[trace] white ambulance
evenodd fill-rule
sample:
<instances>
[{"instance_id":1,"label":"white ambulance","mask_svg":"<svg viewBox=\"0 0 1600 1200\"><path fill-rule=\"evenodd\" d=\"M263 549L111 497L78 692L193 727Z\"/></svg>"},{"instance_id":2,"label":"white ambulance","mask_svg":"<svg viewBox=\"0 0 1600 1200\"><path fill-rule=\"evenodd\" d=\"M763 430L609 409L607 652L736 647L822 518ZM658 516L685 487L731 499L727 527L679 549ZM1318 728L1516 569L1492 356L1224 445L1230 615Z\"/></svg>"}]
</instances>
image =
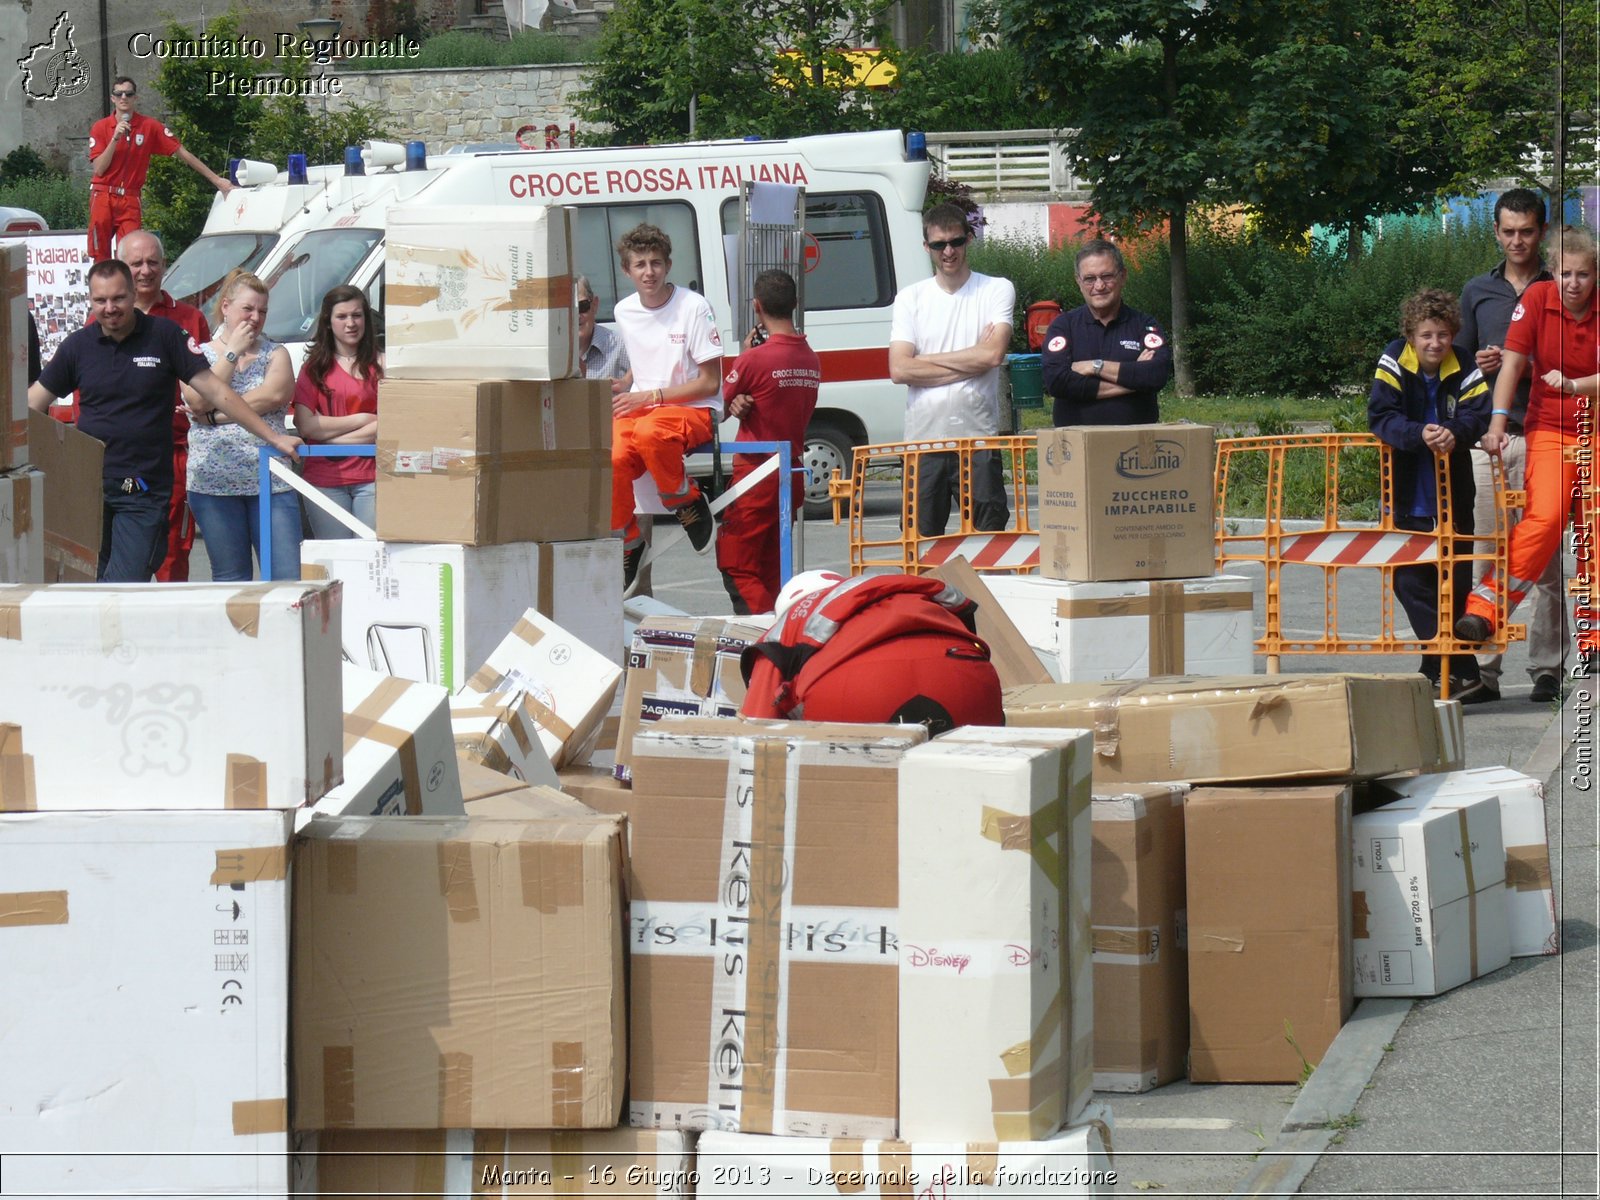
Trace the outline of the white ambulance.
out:
<instances>
[{"instance_id":1,"label":"white ambulance","mask_svg":"<svg viewBox=\"0 0 1600 1200\"><path fill-rule=\"evenodd\" d=\"M804 454L815 481L808 499L819 502L835 467L848 472L851 446L903 438L905 392L888 379L889 312L897 289L932 273L919 222L930 170L925 157L912 155L897 130L789 139L533 151L494 149L411 156L411 162L354 174L337 165L277 173L271 180L216 199L204 231L171 269L172 294L201 292L234 265L248 264L272 287L267 335L289 345L297 364L326 290L344 282L364 288L375 308L382 308L385 212L390 204L559 204L577 207L577 269L588 276L600 301L600 321L610 320L614 302L632 290L613 248L622 232L644 221L660 226L673 240L673 282L706 295L717 315L725 346L736 344L723 237L738 227L741 183L748 180L790 183L805 188L805 332L822 361L823 385Z\"/></svg>"}]
</instances>

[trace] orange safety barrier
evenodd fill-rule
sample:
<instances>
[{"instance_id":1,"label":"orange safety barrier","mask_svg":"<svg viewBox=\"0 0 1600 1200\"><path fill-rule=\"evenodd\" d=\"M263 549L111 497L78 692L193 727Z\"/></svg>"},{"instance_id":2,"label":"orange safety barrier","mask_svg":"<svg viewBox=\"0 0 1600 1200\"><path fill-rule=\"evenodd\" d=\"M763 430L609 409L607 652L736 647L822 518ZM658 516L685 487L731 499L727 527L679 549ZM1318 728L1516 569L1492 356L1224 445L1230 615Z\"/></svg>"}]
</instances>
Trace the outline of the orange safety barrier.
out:
<instances>
[{"instance_id":1,"label":"orange safety barrier","mask_svg":"<svg viewBox=\"0 0 1600 1200\"><path fill-rule=\"evenodd\" d=\"M1454 534L1448 458L1434 458L1439 519L1433 532L1414 532L1394 527L1393 449L1367 433L1329 433L1218 439L1216 473L1216 558L1219 569L1241 561L1261 564L1265 575L1265 632L1256 644L1272 674L1278 671L1282 655L1427 653L1445 655L1482 651L1483 645L1460 642L1453 633L1455 597L1454 568L1465 561L1488 563L1504 578L1508 537L1507 509L1521 507L1524 493L1505 489L1500 459L1491 459L1496 500L1495 529L1478 531L1473 537L1492 543L1489 553L1468 550L1473 541ZM1426 641L1397 634L1393 574L1397 568L1425 562L1438 566L1439 635ZM1349 634L1340 625L1340 573L1355 568L1376 569L1380 575L1381 614L1377 633ZM1282 587L1286 571L1320 570L1324 628L1318 636L1294 636L1283 627ZM1294 485L1321 495L1321 519L1288 521L1283 514L1287 492ZM1525 637L1525 626L1507 623L1502 601L1495 649ZM1448 699L1449 671L1442 671L1441 692ZM1260 531L1242 528L1245 521L1260 524Z\"/></svg>"},{"instance_id":2,"label":"orange safety barrier","mask_svg":"<svg viewBox=\"0 0 1600 1200\"><path fill-rule=\"evenodd\" d=\"M1036 436L1002 436L893 443L855 447L850 476L842 479L837 472L829 483L835 523L848 516L851 575L880 568L920 575L957 556L966 557L977 570L1018 574L1035 572L1039 558L1039 539L1030 522L1027 456L1036 450ZM923 537L917 533L917 495L921 469L930 455L958 455L958 503L952 503L951 518L956 528L939 536ZM979 532L972 521L972 455L990 451L1002 454L1011 514L1010 528L1002 532Z\"/></svg>"}]
</instances>

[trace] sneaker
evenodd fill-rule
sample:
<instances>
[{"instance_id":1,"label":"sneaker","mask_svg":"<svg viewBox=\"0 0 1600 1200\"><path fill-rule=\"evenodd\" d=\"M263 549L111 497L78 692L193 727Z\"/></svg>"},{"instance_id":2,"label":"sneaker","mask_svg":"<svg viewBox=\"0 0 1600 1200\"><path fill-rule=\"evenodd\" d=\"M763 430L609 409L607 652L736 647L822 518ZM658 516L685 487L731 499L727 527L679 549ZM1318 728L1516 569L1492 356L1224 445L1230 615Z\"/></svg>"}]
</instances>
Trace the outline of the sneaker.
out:
<instances>
[{"instance_id":1,"label":"sneaker","mask_svg":"<svg viewBox=\"0 0 1600 1200\"><path fill-rule=\"evenodd\" d=\"M1560 677L1556 674L1547 672L1539 675L1535 678L1532 689L1528 698L1531 703L1551 703L1560 698Z\"/></svg>"},{"instance_id":2,"label":"sneaker","mask_svg":"<svg viewBox=\"0 0 1600 1200\"><path fill-rule=\"evenodd\" d=\"M1452 679L1452 689L1450 699L1455 700L1465 706L1494 702L1500 699L1499 689L1480 679Z\"/></svg>"},{"instance_id":3,"label":"sneaker","mask_svg":"<svg viewBox=\"0 0 1600 1200\"><path fill-rule=\"evenodd\" d=\"M624 572L624 591L632 587L637 577L648 547L642 540L633 547L625 547L623 560Z\"/></svg>"},{"instance_id":4,"label":"sneaker","mask_svg":"<svg viewBox=\"0 0 1600 1200\"><path fill-rule=\"evenodd\" d=\"M1469 613L1457 620L1454 626L1454 633L1457 638L1465 642L1480 643L1489 639L1493 632L1492 626L1483 616Z\"/></svg>"},{"instance_id":5,"label":"sneaker","mask_svg":"<svg viewBox=\"0 0 1600 1200\"><path fill-rule=\"evenodd\" d=\"M675 509L674 514L687 533L691 545L698 554L705 554L710 547L715 530L709 504L702 492L694 500Z\"/></svg>"}]
</instances>

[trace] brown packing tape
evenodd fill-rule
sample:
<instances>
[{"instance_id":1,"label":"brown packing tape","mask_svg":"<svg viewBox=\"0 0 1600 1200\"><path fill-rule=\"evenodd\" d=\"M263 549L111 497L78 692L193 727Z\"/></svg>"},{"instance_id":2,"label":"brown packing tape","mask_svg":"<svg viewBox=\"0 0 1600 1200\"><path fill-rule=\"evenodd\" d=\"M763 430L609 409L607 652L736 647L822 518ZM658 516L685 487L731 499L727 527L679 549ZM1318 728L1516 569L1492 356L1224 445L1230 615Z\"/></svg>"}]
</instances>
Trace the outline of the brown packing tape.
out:
<instances>
[{"instance_id":1,"label":"brown packing tape","mask_svg":"<svg viewBox=\"0 0 1600 1200\"><path fill-rule=\"evenodd\" d=\"M498 686L506 677L489 663L484 663L468 681L467 686L476 691L488 693L495 693ZM525 615L518 618L509 635L515 637L529 647L535 647L544 636L544 629L530 621Z\"/></svg>"},{"instance_id":2,"label":"brown packing tape","mask_svg":"<svg viewBox=\"0 0 1600 1200\"><path fill-rule=\"evenodd\" d=\"M1082 619L1127 616L1150 616L1153 611L1149 595L1130 596L1065 598L1057 601L1056 613L1059 618ZM1249 611L1253 605L1252 597L1248 591L1208 592L1197 593L1182 591L1181 611L1186 614L1231 611ZM1178 581L1157 581L1175 586Z\"/></svg>"},{"instance_id":3,"label":"brown packing tape","mask_svg":"<svg viewBox=\"0 0 1600 1200\"><path fill-rule=\"evenodd\" d=\"M286 846L266 846L216 850L214 856L214 868L209 881L212 886L229 886L237 884L281 881L287 879L288 853Z\"/></svg>"},{"instance_id":4,"label":"brown packing tape","mask_svg":"<svg viewBox=\"0 0 1600 1200\"><path fill-rule=\"evenodd\" d=\"M399 759L408 815L419 815L422 810L423 786L414 735L411 731L381 723L377 720L403 699L409 688L407 681L387 676L354 710L344 715L344 750L347 755L359 739L371 740L395 749Z\"/></svg>"},{"instance_id":5,"label":"brown packing tape","mask_svg":"<svg viewBox=\"0 0 1600 1200\"><path fill-rule=\"evenodd\" d=\"M1094 926L1091 930L1091 942L1092 952L1098 954L1116 954L1140 957L1149 957L1156 952L1158 930L1154 927L1132 929Z\"/></svg>"},{"instance_id":6,"label":"brown packing tape","mask_svg":"<svg viewBox=\"0 0 1600 1200\"><path fill-rule=\"evenodd\" d=\"M1553 885L1548 847L1545 843L1506 847L1506 885L1509 891L1539 891L1552 889ZM5 805L0 801L0 809Z\"/></svg>"},{"instance_id":7,"label":"brown packing tape","mask_svg":"<svg viewBox=\"0 0 1600 1200\"><path fill-rule=\"evenodd\" d=\"M301 581L327 581L330 577L329 570L326 565L314 563L302 563L301 570Z\"/></svg>"},{"instance_id":8,"label":"brown packing tape","mask_svg":"<svg viewBox=\"0 0 1600 1200\"><path fill-rule=\"evenodd\" d=\"M829 1159L829 1169L835 1177L847 1181L838 1184L835 1191L846 1196L864 1191L864 1185L854 1181L865 1175L864 1140L836 1138L830 1140L828 1149Z\"/></svg>"},{"instance_id":9,"label":"brown packing tape","mask_svg":"<svg viewBox=\"0 0 1600 1200\"><path fill-rule=\"evenodd\" d=\"M421 307L438 300L440 293L440 287L436 285L390 283L385 290L385 302L397 308Z\"/></svg>"},{"instance_id":10,"label":"brown packing tape","mask_svg":"<svg viewBox=\"0 0 1600 1200\"><path fill-rule=\"evenodd\" d=\"M1058 799L1048 804L1032 817L1025 814L1012 814L984 805L980 811L980 836L999 844L1003 850L1019 850L1031 855L1049 882L1060 888L1062 867L1060 852L1048 844L1049 836L1065 834L1061 828L1063 803Z\"/></svg>"},{"instance_id":11,"label":"brown packing tape","mask_svg":"<svg viewBox=\"0 0 1600 1200\"><path fill-rule=\"evenodd\" d=\"M877 1188L880 1200L900 1199L909 1200L915 1193L912 1159L912 1147L907 1143L897 1140L885 1140L878 1143L877 1167L881 1180Z\"/></svg>"},{"instance_id":12,"label":"brown packing tape","mask_svg":"<svg viewBox=\"0 0 1600 1200\"><path fill-rule=\"evenodd\" d=\"M582 905L584 900L584 846L580 844L528 840L518 844L522 897L522 904L545 914L553 914L561 909Z\"/></svg>"},{"instance_id":13,"label":"brown packing tape","mask_svg":"<svg viewBox=\"0 0 1600 1200\"><path fill-rule=\"evenodd\" d=\"M471 1054L459 1051L440 1052L438 1075L439 1102L438 1129L468 1129L473 1127L472 1103L474 1062Z\"/></svg>"},{"instance_id":14,"label":"brown packing tape","mask_svg":"<svg viewBox=\"0 0 1600 1200\"><path fill-rule=\"evenodd\" d=\"M1353 890L1352 895L1352 938L1356 940L1364 940L1370 938L1369 925L1371 910L1363 890Z\"/></svg>"},{"instance_id":15,"label":"brown packing tape","mask_svg":"<svg viewBox=\"0 0 1600 1200\"><path fill-rule=\"evenodd\" d=\"M1002 1067L1010 1078L1023 1078L1029 1076L1041 1062L1052 1032L1066 1032L1062 1020L1064 1007L1069 1001L1069 990L1064 987L1055 993L1030 1038L1001 1051L999 1055Z\"/></svg>"},{"instance_id":16,"label":"brown packing tape","mask_svg":"<svg viewBox=\"0 0 1600 1200\"><path fill-rule=\"evenodd\" d=\"M574 728L563 719L553 710L547 707L530 695L525 694L523 700L524 708L542 729L552 734L563 743L570 741L574 735Z\"/></svg>"},{"instance_id":17,"label":"brown packing tape","mask_svg":"<svg viewBox=\"0 0 1600 1200\"><path fill-rule=\"evenodd\" d=\"M1148 625L1149 657L1149 672L1150 676L1183 674L1186 660L1184 591L1182 583L1177 581L1153 581L1150 585L1150 615Z\"/></svg>"},{"instance_id":18,"label":"brown packing tape","mask_svg":"<svg viewBox=\"0 0 1600 1200\"><path fill-rule=\"evenodd\" d=\"M478 920L480 915L477 897L477 888L472 862L472 844L464 841L442 841L438 847L439 887L453 923L465 923Z\"/></svg>"},{"instance_id":19,"label":"brown packing tape","mask_svg":"<svg viewBox=\"0 0 1600 1200\"><path fill-rule=\"evenodd\" d=\"M494 305L494 311L523 310L540 310L567 307L571 305L573 284L571 275L532 277L515 281L506 300Z\"/></svg>"},{"instance_id":20,"label":"brown packing tape","mask_svg":"<svg viewBox=\"0 0 1600 1200\"><path fill-rule=\"evenodd\" d=\"M778 1026L780 927L784 889L784 845L788 803L786 742L763 738L755 743L751 822L749 926L746 931L749 969L746 985L745 1083L741 1098L740 1130L756 1133L778 1133L774 1121L778 1047L787 1040Z\"/></svg>"},{"instance_id":21,"label":"brown packing tape","mask_svg":"<svg viewBox=\"0 0 1600 1200\"><path fill-rule=\"evenodd\" d=\"M356 1114L354 1046L339 1046L324 1046L322 1052L323 1090L323 1124L329 1128L349 1128L354 1126Z\"/></svg>"},{"instance_id":22,"label":"brown packing tape","mask_svg":"<svg viewBox=\"0 0 1600 1200\"><path fill-rule=\"evenodd\" d=\"M288 1131L287 1102L285 1098L233 1102L232 1109L233 1133L237 1136L247 1136L267 1134L284 1133Z\"/></svg>"},{"instance_id":23,"label":"brown packing tape","mask_svg":"<svg viewBox=\"0 0 1600 1200\"><path fill-rule=\"evenodd\" d=\"M1463 861L1468 904L1470 949L1470 979L1479 978L1477 891L1474 875L1472 857L1472 846L1465 807L1457 807L1461 857Z\"/></svg>"},{"instance_id":24,"label":"brown packing tape","mask_svg":"<svg viewBox=\"0 0 1600 1200\"><path fill-rule=\"evenodd\" d=\"M966 1153L966 1166L969 1180L974 1184L980 1186L991 1186L998 1168L999 1146L991 1143L968 1143Z\"/></svg>"},{"instance_id":25,"label":"brown packing tape","mask_svg":"<svg viewBox=\"0 0 1600 1200\"><path fill-rule=\"evenodd\" d=\"M19 538L33 530L32 495L32 480L37 476L25 475L18 477L13 493L13 533Z\"/></svg>"},{"instance_id":26,"label":"brown packing tape","mask_svg":"<svg viewBox=\"0 0 1600 1200\"><path fill-rule=\"evenodd\" d=\"M37 805L35 767L32 756L24 752L22 728L14 723L0 723L0 812L36 812Z\"/></svg>"},{"instance_id":27,"label":"brown packing tape","mask_svg":"<svg viewBox=\"0 0 1600 1200\"><path fill-rule=\"evenodd\" d=\"M268 772L266 764L250 756L230 753L226 757L224 807L228 809L262 809L267 807Z\"/></svg>"},{"instance_id":28,"label":"brown packing tape","mask_svg":"<svg viewBox=\"0 0 1600 1200\"><path fill-rule=\"evenodd\" d=\"M27 892L0 892L0 928L45 925L63 925L69 923L69 899L66 890Z\"/></svg>"},{"instance_id":29,"label":"brown packing tape","mask_svg":"<svg viewBox=\"0 0 1600 1200\"><path fill-rule=\"evenodd\" d=\"M491 770L508 775L515 769L506 750L487 733L459 734L454 735L454 744L458 751L473 761Z\"/></svg>"},{"instance_id":30,"label":"brown packing tape","mask_svg":"<svg viewBox=\"0 0 1600 1200\"><path fill-rule=\"evenodd\" d=\"M536 565L537 575L535 608L554 621L555 615L554 545L550 543L537 543Z\"/></svg>"},{"instance_id":31,"label":"brown packing tape","mask_svg":"<svg viewBox=\"0 0 1600 1200\"><path fill-rule=\"evenodd\" d=\"M402 449L399 441L378 441L376 456L377 470L387 476L403 479L422 474L452 478L482 477L492 479L497 476L533 474L541 471L570 470L597 472L610 465L610 452L602 449L556 450L531 450L511 452L490 451L458 457L427 472L399 471L395 468ZM499 421L499 411L495 408L491 428Z\"/></svg>"},{"instance_id":32,"label":"brown packing tape","mask_svg":"<svg viewBox=\"0 0 1600 1200\"><path fill-rule=\"evenodd\" d=\"M262 600L279 584L263 583L241 589L230 596L224 605L227 617L237 633L254 639L259 633Z\"/></svg>"},{"instance_id":33,"label":"brown packing tape","mask_svg":"<svg viewBox=\"0 0 1600 1200\"><path fill-rule=\"evenodd\" d=\"M710 696L715 683L717 639L722 627L720 622L701 620L695 625L694 642L690 660L689 688L696 697L704 699Z\"/></svg>"},{"instance_id":34,"label":"brown packing tape","mask_svg":"<svg viewBox=\"0 0 1600 1200\"><path fill-rule=\"evenodd\" d=\"M584 1125L585 1059L583 1043L557 1042L551 1046L551 1069L549 1099L552 1125L558 1128L579 1128Z\"/></svg>"},{"instance_id":35,"label":"brown packing tape","mask_svg":"<svg viewBox=\"0 0 1600 1200\"><path fill-rule=\"evenodd\" d=\"M22 640L22 606L31 593L31 589L22 587L8 587L0 591L0 640Z\"/></svg>"},{"instance_id":36,"label":"brown packing tape","mask_svg":"<svg viewBox=\"0 0 1600 1200\"><path fill-rule=\"evenodd\" d=\"M582 1195L587 1178L584 1157L584 1136L581 1132L560 1130L549 1133L553 1194L557 1196ZM611 1161L608 1156L602 1160L602 1165ZM480 1172L477 1179L483 1178Z\"/></svg>"}]
</instances>

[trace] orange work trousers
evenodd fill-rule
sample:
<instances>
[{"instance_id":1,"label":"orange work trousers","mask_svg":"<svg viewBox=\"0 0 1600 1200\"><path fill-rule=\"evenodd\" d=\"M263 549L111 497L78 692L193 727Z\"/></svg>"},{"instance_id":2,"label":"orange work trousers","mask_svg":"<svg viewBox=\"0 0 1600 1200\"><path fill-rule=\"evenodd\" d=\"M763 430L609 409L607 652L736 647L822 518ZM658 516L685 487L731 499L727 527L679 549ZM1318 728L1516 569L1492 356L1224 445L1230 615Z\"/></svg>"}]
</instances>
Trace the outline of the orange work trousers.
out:
<instances>
[{"instance_id":1,"label":"orange work trousers","mask_svg":"<svg viewBox=\"0 0 1600 1200\"><path fill-rule=\"evenodd\" d=\"M91 188L87 250L94 263L113 258L113 234L117 240L142 227L141 196L136 192L122 196L100 188Z\"/></svg>"},{"instance_id":2,"label":"orange work trousers","mask_svg":"<svg viewBox=\"0 0 1600 1200\"><path fill-rule=\"evenodd\" d=\"M611 528L621 534L625 547L633 547L642 537L635 513L634 480L648 472L664 505L671 510L691 502L699 496L699 489L685 471L684 457L689 449L710 441L714 414L710 408L665 405L614 418L612 458L613 476Z\"/></svg>"}]
</instances>

